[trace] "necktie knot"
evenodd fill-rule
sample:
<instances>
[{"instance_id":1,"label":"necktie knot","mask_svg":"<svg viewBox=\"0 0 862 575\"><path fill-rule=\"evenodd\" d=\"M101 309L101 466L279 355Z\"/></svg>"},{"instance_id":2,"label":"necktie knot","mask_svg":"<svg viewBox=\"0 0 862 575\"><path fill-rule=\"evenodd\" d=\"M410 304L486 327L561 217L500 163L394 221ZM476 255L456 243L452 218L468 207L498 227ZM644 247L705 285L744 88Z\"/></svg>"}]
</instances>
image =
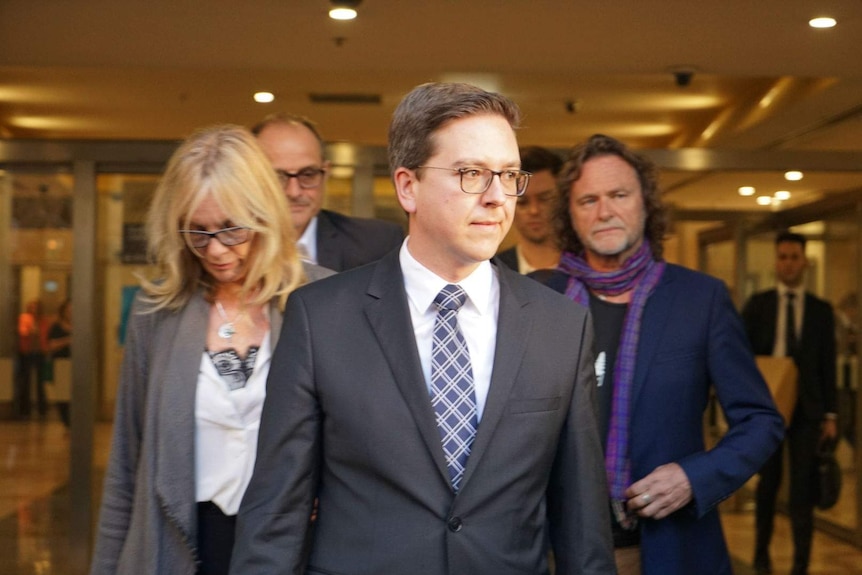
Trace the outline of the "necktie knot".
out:
<instances>
[{"instance_id":1,"label":"necktie knot","mask_svg":"<svg viewBox=\"0 0 862 575\"><path fill-rule=\"evenodd\" d=\"M447 284L435 297L434 302L440 310L455 311L459 310L466 301L467 296L465 291L460 286L453 284Z\"/></svg>"},{"instance_id":2,"label":"necktie knot","mask_svg":"<svg viewBox=\"0 0 862 575\"><path fill-rule=\"evenodd\" d=\"M786 295L788 302L792 304L794 302L796 295L794 292L787 292Z\"/></svg>"}]
</instances>

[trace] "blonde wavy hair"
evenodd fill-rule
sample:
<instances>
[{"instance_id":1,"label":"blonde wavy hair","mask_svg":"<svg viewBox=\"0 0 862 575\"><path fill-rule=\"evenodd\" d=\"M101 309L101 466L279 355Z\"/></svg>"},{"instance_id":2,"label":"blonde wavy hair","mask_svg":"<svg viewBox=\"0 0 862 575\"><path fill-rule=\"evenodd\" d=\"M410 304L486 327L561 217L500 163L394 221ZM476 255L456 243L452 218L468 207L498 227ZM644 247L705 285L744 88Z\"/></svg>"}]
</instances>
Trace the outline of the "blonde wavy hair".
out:
<instances>
[{"instance_id":1,"label":"blonde wavy hair","mask_svg":"<svg viewBox=\"0 0 862 575\"><path fill-rule=\"evenodd\" d=\"M215 283L178 230L190 228L190 218L204 199L213 198L234 225L247 227L252 231L246 273L241 292L251 305L263 305L275 297L282 311L289 293L305 280L295 243L296 237L287 202L274 170L252 134L242 126L220 125L203 129L190 136L174 153L158 186L147 216L146 226L149 256L158 269L155 280L141 279L146 300L153 305L152 310L165 309L175 310L184 306L201 287L211 299Z\"/></svg>"}]
</instances>

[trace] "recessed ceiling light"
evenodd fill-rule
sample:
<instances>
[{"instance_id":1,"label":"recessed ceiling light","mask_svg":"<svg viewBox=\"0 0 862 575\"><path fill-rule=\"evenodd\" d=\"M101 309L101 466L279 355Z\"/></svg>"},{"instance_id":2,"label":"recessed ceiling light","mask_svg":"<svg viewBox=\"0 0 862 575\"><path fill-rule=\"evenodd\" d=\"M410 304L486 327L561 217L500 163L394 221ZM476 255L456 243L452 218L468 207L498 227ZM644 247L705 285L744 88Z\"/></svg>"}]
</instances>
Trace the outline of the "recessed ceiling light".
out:
<instances>
[{"instance_id":1,"label":"recessed ceiling light","mask_svg":"<svg viewBox=\"0 0 862 575\"><path fill-rule=\"evenodd\" d=\"M331 6L329 13L330 18L337 20L354 20L357 16L357 9L362 0L330 0Z\"/></svg>"},{"instance_id":2,"label":"recessed ceiling light","mask_svg":"<svg viewBox=\"0 0 862 575\"><path fill-rule=\"evenodd\" d=\"M785 172L784 176L786 180L791 181L798 181L804 178L802 171L792 170Z\"/></svg>"},{"instance_id":3,"label":"recessed ceiling light","mask_svg":"<svg viewBox=\"0 0 862 575\"><path fill-rule=\"evenodd\" d=\"M821 29L834 27L837 23L836 19L829 17L817 17L809 20L809 26L813 28L819 28Z\"/></svg>"},{"instance_id":4,"label":"recessed ceiling light","mask_svg":"<svg viewBox=\"0 0 862 575\"><path fill-rule=\"evenodd\" d=\"M351 20L357 18L357 10L350 8L334 8L329 11L330 18L337 20Z\"/></svg>"},{"instance_id":5,"label":"recessed ceiling light","mask_svg":"<svg viewBox=\"0 0 862 575\"><path fill-rule=\"evenodd\" d=\"M782 201L787 200L791 197L791 191L782 190L780 191L776 191L773 196L776 200Z\"/></svg>"},{"instance_id":6,"label":"recessed ceiling light","mask_svg":"<svg viewBox=\"0 0 862 575\"><path fill-rule=\"evenodd\" d=\"M772 201L772 197L768 196L760 196L756 198L756 204L764 206L771 205L773 200Z\"/></svg>"},{"instance_id":7,"label":"recessed ceiling light","mask_svg":"<svg viewBox=\"0 0 862 575\"><path fill-rule=\"evenodd\" d=\"M738 189L738 191L739 195L744 196L751 196L755 194L755 188L751 186L743 186Z\"/></svg>"},{"instance_id":8,"label":"recessed ceiling light","mask_svg":"<svg viewBox=\"0 0 862 575\"><path fill-rule=\"evenodd\" d=\"M273 102L275 98L273 93L269 92L256 92L253 97L256 102L261 103L269 103Z\"/></svg>"}]
</instances>

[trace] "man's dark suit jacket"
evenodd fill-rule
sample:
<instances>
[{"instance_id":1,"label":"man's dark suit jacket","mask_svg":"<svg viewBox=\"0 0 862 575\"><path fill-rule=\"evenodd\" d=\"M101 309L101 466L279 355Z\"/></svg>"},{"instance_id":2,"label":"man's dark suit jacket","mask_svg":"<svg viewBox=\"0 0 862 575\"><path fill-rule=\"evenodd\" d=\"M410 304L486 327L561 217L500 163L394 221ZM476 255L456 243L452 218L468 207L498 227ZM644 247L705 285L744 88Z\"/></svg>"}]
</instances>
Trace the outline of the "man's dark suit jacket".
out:
<instances>
[{"instance_id":1,"label":"man's dark suit jacket","mask_svg":"<svg viewBox=\"0 0 862 575\"><path fill-rule=\"evenodd\" d=\"M517 253L517 248L513 246L513 247L503 251L497 254L496 259L507 265L511 269L515 271L519 271L519 267Z\"/></svg>"},{"instance_id":2,"label":"man's dark suit jacket","mask_svg":"<svg viewBox=\"0 0 862 575\"><path fill-rule=\"evenodd\" d=\"M257 464L239 513L232 574L290 573L372 575L536 575L548 573L546 546L549 526L559 575L608 575L614 573L610 536L607 487L596 420L593 340L586 310L528 278L497 264L500 292L497 341L490 390L459 492L452 491L440 437L418 353L397 249L377 263L348 271L295 291L288 300L284 328L272 362L260 431ZM309 522L314 496L319 496L318 517L312 532ZM306 569L303 551L310 551Z\"/></svg>"},{"instance_id":3,"label":"man's dark suit jacket","mask_svg":"<svg viewBox=\"0 0 862 575\"><path fill-rule=\"evenodd\" d=\"M316 241L317 245L317 265L337 271L342 271L376 261L401 244L404 238L403 229L399 225L381 220L351 217L333 211L321 210L318 214Z\"/></svg>"},{"instance_id":4,"label":"man's dark suit jacket","mask_svg":"<svg viewBox=\"0 0 862 575\"><path fill-rule=\"evenodd\" d=\"M799 396L793 419L800 418L810 423L821 422L825 413L836 413L836 357L834 315L831 305L809 293L805 293L803 318L797 363L799 374ZM745 306L742 313L748 336L756 355L772 355L776 336L775 332L779 301L777 290L773 289L752 296Z\"/></svg>"}]
</instances>

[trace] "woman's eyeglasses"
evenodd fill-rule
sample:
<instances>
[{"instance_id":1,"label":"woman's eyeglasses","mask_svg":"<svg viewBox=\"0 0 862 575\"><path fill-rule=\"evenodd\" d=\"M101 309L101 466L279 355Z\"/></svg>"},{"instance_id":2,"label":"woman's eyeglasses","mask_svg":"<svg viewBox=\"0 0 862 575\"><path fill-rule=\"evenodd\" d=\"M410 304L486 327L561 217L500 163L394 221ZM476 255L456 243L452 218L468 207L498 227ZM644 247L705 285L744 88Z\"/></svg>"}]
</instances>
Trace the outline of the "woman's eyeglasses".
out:
<instances>
[{"instance_id":1,"label":"woman's eyeglasses","mask_svg":"<svg viewBox=\"0 0 862 575\"><path fill-rule=\"evenodd\" d=\"M178 230L188 245L195 249L201 250L206 248L212 238L216 238L221 244L228 247L242 244L248 241L250 236L250 229L242 226L235 226L214 231L196 230Z\"/></svg>"}]
</instances>

